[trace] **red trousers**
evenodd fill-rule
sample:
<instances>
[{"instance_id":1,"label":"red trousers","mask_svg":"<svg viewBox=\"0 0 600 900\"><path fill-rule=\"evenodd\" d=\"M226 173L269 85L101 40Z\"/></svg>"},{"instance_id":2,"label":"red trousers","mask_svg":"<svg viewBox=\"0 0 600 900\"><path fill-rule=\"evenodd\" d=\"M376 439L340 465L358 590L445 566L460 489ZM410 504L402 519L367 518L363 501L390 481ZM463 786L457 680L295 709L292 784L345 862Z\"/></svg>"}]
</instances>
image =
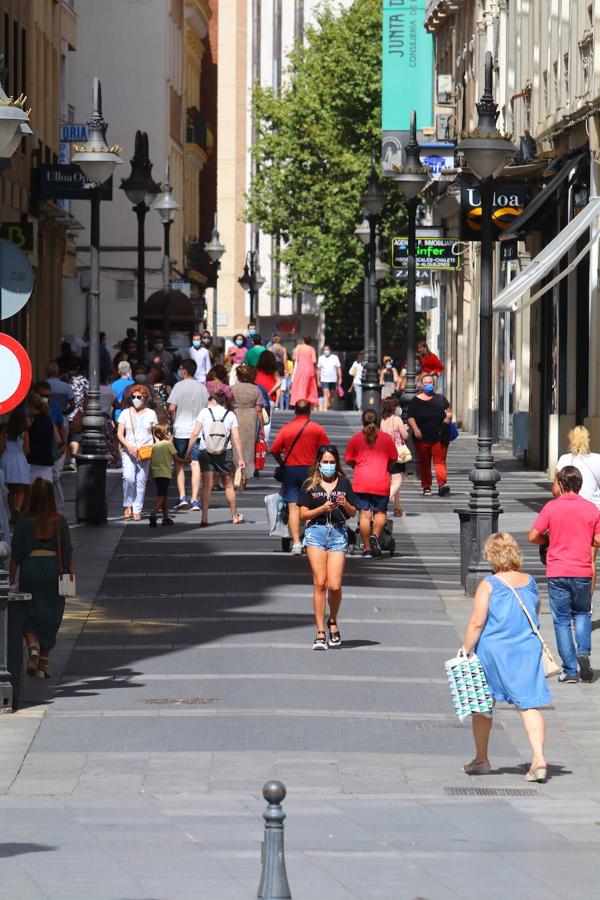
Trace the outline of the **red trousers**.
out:
<instances>
[{"instance_id":1,"label":"red trousers","mask_svg":"<svg viewBox=\"0 0 600 900\"><path fill-rule=\"evenodd\" d=\"M433 460L436 477L439 487L445 485L447 477L446 459L449 445L440 443L439 441L435 443L415 440L414 445L416 449L419 465L419 472L421 483L423 489L431 488L432 482L432 477L431 464Z\"/></svg>"}]
</instances>

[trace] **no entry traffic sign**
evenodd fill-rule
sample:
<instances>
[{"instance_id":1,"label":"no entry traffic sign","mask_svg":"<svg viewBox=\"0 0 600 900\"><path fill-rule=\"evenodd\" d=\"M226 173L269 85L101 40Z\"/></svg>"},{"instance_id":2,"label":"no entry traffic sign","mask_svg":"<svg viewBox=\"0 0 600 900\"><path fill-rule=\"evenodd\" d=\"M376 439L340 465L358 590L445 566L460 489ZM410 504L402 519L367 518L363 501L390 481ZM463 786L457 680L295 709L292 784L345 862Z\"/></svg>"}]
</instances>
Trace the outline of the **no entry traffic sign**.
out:
<instances>
[{"instance_id":1,"label":"no entry traffic sign","mask_svg":"<svg viewBox=\"0 0 600 900\"><path fill-rule=\"evenodd\" d=\"M32 378L32 368L30 359L26 351L21 344L11 337L0 333L0 415L11 411L21 403L29 391Z\"/></svg>"}]
</instances>

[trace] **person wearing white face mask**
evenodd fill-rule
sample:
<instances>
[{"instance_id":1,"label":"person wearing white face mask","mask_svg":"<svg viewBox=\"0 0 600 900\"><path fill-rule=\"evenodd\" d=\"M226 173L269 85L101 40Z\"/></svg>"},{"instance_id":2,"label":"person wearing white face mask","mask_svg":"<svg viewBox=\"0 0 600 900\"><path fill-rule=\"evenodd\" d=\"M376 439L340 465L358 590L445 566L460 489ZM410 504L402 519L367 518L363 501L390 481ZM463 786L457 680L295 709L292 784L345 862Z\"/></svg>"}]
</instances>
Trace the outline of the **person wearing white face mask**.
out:
<instances>
[{"instance_id":1,"label":"person wearing white face mask","mask_svg":"<svg viewBox=\"0 0 600 900\"><path fill-rule=\"evenodd\" d=\"M155 412L147 407L150 395L147 385L137 383L131 390L129 407L123 411L119 419L118 430L118 439L123 448L122 454L123 472L123 493L124 519L132 518L136 521L140 520L143 507L147 480L151 461L152 445L154 441L152 427L159 423Z\"/></svg>"},{"instance_id":2,"label":"person wearing white face mask","mask_svg":"<svg viewBox=\"0 0 600 900\"><path fill-rule=\"evenodd\" d=\"M333 396L336 389L341 387L342 381L342 373L341 364L338 356L332 352L329 345L325 345L322 353L317 362L318 378L318 386L322 388L324 410L331 410L333 403Z\"/></svg>"},{"instance_id":3,"label":"person wearing white face mask","mask_svg":"<svg viewBox=\"0 0 600 900\"><path fill-rule=\"evenodd\" d=\"M212 365L210 354L206 345L203 341L202 336L200 332L195 332L192 337L192 343L187 352L188 358L193 360L196 364L195 380L204 384L206 381L206 376Z\"/></svg>"}]
</instances>

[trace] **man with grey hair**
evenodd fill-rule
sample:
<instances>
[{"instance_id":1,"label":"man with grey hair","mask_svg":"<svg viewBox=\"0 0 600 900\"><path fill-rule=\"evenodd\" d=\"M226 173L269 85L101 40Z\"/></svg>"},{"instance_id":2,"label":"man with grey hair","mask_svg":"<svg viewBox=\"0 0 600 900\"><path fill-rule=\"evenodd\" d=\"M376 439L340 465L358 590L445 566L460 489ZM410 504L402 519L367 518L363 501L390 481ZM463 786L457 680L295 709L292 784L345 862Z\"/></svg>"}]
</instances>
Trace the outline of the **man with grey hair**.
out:
<instances>
[{"instance_id":1,"label":"man with grey hair","mask_svg":"<svg viewBox=\"0 0 600 900\"><path fill-rule=\"evenodd\" d=\"M118 370L119 378L110 385L116 396L114 408L114 413L115 423L119 418L124 393L127 387L134 384L134 381L131 374L131 367L128 361L123 361L118 364Z\"/></svg>"}]
</instances>

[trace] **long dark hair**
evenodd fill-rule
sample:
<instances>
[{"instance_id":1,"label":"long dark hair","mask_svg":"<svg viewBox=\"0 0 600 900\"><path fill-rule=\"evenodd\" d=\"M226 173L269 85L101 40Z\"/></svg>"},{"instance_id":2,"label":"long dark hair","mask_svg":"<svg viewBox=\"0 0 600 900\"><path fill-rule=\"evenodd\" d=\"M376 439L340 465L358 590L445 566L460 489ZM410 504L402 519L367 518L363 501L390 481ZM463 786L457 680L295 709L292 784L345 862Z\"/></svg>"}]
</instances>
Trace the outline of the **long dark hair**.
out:
<instances>
[{"instance_id":1,"label":"long dark hair","mask_svg":"<svg viewBox=\"0 0 600 900\"><path fill-rule=\"evenodd\" d=\"M277 370L277 359L275 355L272 351L266 350L261 354L257 360L256 366L257 370L269 375L274 374Z\"/></svg>"},{"instance_id":2,"label":"long dark hair","mask_svg":"<svg viewBox=\"0 0 600 900\"><path fill-rule=\"evenodd\" d=\"M395 396L391 396L384 399L381 404L381 415L382 419L386 419L397 414L399 404L397 399Z\"/></svg>"},{"instance_id":3,"label":"long dark hair","mask_svg":"<svg viewBox=\"0 0 600 900\"><path fill-rule=\"evenodd\" d=\"M369 446L374 446L379 432L379 420L376 411L367 409L362 414L363 433L366 441Z\"/></svg>"},{"instance_id":4,"label":"long dark hair","mask_svg":"<svg viewBox=\"0 0 600 900\"><path fill-rule=\"evenodd\" d=\"M15 408L10 415L6 427L6 432L8 440L15 440L22 435L26 428L26 420L25 416L21 410Z\"/></svg>"},{"instance_id":5,"label":"long dark hair","mask_svg":"<svg viewBox=\"0 0 600 900\"><path fill-rule=\"evenodd\" d=\"M220 364L214 364L205 377L207 381L213 381L215 380L227 385L229 384L229 377L225 366Z\"/></svg>"},{"instance_id":6,"label":"long dark hair","mask_svg":"<svg viewBox=\"0 0 600 900\"><path fill-rule=\"evenodd\" d=\"M35 523L36 536L42 536L47 533L49 524L51 518L57 515L57 509L53 485L49 482L39 477L36 478L31 487L26 515L30 519Z\"/></svg>"},{"instance_id":7,"label":"long dark hair","mask_svg":"<svg viewBox=\"0 0 600 900\"><path fill-rule=\"evenodd\" d=\"M326 444L320 446L317 450L316 458L311 468L306 484L309 490L313 488L321 481L321 475L319 467L321 460L326 453L330 453L334 456L336 465L336 473L334 477L346 475L340 461L339 451L336 445L330 444Z\"/></svg>"}]
</instances>

